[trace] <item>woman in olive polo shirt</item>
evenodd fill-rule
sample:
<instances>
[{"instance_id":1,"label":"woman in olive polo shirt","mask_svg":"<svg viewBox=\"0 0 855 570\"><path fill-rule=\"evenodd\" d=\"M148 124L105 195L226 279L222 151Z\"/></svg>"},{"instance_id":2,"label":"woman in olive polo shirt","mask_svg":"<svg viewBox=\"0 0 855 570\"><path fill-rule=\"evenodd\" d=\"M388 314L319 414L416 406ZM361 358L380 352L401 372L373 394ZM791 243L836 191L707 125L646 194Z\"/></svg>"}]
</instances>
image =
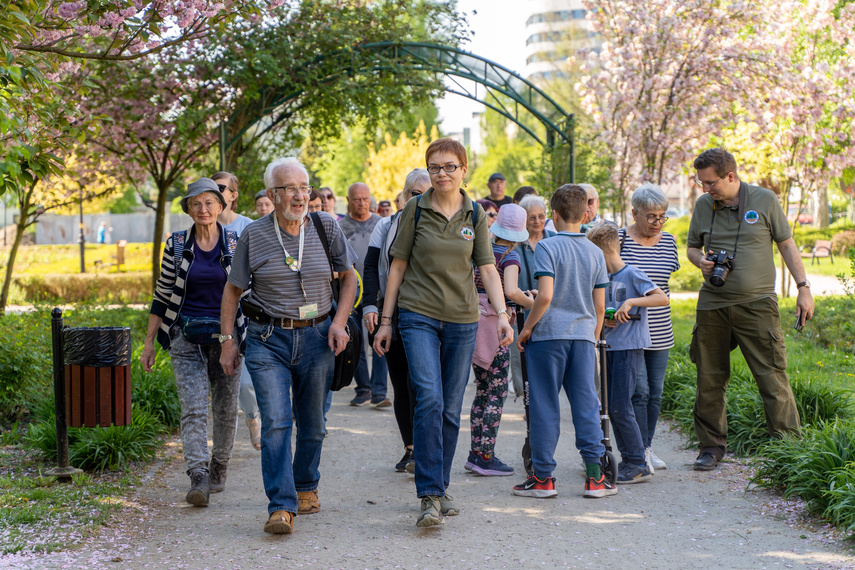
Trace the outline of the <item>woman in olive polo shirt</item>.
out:
<instances>
[{"instance_id":1,"label":"woman in olive polo shirt","mask_svg":"<svg viewBox=\"0 0 855 570\"><path fill-rule=\"evenodd\" d=\"M497 331L502 346L507 346L513 340L500 279L495 265L486 218L482 208L477 207L460 187L468 166L465 149L459 142L444 137L430 144L425 156L432 187L418 199L410 198L402 214L397 236L390 252L394 259L390 268L383 311L373 348L382 356L391 339L391 319L397 304L399 308L399 329L407 357L416 398L414 429L415 483L422 507L416 526L427 527L442 524L442 516L456 515L460 511L447 493L452 462L457 443L462 402L473 354L480 313L473 273L473 264L478 267L491 303L499 315Z\"/></svg>"}]
</instances>

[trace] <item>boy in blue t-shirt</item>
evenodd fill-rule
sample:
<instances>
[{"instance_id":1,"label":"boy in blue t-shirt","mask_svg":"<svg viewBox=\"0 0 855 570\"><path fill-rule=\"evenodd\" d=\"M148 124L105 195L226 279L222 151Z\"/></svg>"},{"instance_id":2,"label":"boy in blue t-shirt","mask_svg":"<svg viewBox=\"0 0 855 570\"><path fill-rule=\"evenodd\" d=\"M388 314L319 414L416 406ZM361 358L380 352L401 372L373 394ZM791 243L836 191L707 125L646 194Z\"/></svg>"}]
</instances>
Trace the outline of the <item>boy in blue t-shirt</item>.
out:
<instances>
[{"instance_id":1,"label":"boy in blue t-shirt","mask_svg":"<svg viewBox=\"0 0 855 570\"><path fill-rule=\"evenodd\" d=\"M653 474L652 468L646 463L644 446L634 412L632 397L635 391L638 371L644 364L643 350L651 345L647 316L647 307L668 305L668 296L651 281L643 271L622 261L620 254L619 232L616 225L606 222L589 230L586 237L602 250L609 275L609 286L606 293L607 317L605 323L605 339L607 343L607 377L609 400L609 414L614 432L614 438L622 459L618 466L617 484L637 483L648 480ZM608 318L609 308L614 309L614 318ZM640 320L630 320L630 315L639 314Z\"/></svg>"},{"instance_id":2,"label":"boy in blue t-shirt","mask_svg":"<svg viewBox=\"0 0 855 570\"><path fill-rule=\"evenodd\" d=\"M556 496L554 472L556 465L554 454L560 432L559 394L562 386L570 402L576 436L576 445L586 465L586 483L583 497L594 498L617 494L617 489L606 480L601 469L601 459L605 452L599 414L599 404L594 383L596 360L595 344L602 326L605 309L605 288L609 285L603 253L579 231L587 206L587 193L580 186L568 184L557 189L550 201L558 235L539 241L534 253L538 293L518 340L519 351L526 351L529 388L530 447L534 475L513 489L514 495L543 498Z\"/></svg>"}]
</instances>

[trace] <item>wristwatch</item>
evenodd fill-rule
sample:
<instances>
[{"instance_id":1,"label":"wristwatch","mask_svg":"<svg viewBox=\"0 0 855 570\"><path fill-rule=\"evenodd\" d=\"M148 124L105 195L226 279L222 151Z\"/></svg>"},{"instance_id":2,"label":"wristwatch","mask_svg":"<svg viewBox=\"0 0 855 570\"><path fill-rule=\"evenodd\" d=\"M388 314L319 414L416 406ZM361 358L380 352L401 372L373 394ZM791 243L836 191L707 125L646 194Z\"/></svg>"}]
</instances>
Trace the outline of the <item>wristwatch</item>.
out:
<instances>
[{"instance_id":1,"label":"wristwatch","mask_svg":"<svg viewBox=\"0 0 855 570\"><path fill-rule=\"evenodd\" d=\"M509 314L507 310L506 309L502 309L497 312L497 316L504 314L509 320Z\"/></svg>"},{"instance_id":2,"label":"wristwatch","mask_svg":"<svg viewBox=\"0 0 855 570\"><path fill-rule=\"evenodd\" d=\"M220 344L222 344L225 342L234 338L232 334L226 335L224 335L220 334L218 338Z\"/></svg>"},{"instance_id":3,"label":"wristwatch","mask_svg":"<svg viewBox=\"0 0 855 570\"><path fill-rule=\"evenodd\" d=\"M810 289L811 286L809 281L807 280L806 280L796 284L798 290L799 288L805 287L809 289Z\"/></svg>"}]
</instances>

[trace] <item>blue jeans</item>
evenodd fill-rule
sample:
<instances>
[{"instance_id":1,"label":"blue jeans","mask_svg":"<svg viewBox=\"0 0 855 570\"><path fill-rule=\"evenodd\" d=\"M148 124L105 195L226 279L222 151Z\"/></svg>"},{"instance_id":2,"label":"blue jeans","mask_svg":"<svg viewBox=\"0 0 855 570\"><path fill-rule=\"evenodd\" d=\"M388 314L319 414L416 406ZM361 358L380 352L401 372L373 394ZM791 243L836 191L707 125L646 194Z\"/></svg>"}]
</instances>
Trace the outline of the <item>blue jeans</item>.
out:
<instances>
[{"instance_id":1,"label":"blue jeans","mask_svg":"<svg viewBox=\"0 0 855 570\"><path fill-rule=\"evenodd\" d=\"M623 460L634 465L645 465L644 447L632 404L632 397L635 391L638 370L643 366L643 349L635 350L617 350L607 352L607 370L609 414L614 431L614 440Z\"/></svg>"},{"instance_id":2,"label":"blue jeans","mask_svg":"<svg viewBox=\"0 0 855 570\"><path fill-rule=\"evenodd\" d=\"M263 484L269 501L268 512L282 510L297 513L297 492L317 490L320 474L318 470L324 436L323 408L332 380L334 368L334 356L327 345L330 322L328 318L323 324L291 330L250 322L247 330L246 363L254 385L262 423L261 456ZM296 448L292 458L291 435L294 422L297 428ZM268 335L265 341L260 336Z\"/></svg>"},{"instance_id":3,"label":"blue jeans","mask_svg":"<svg viewBox=\"0 0 855 570\"><path fill-rule=\"evenodd\" d=\"M665 377L669 355L669 349L644 350L644 365L640 367L635 392L632 397L632 402L637 422L645 448L651 447L660 412Z\"/></svg>"},{"instance_id":4,"label":"blue jeans","mask_svg":"<svg viewBox=\"0 0 855 570\"><path fill-rule=\"evenodd\" d=\"M416 400L413 422L413 434L415 469L415 481L418 497L433 495L444 496L450 483L450 474L460 429L460 418L464 394L474 351L478 322L464 324L444 322L400 308L399 329L405 350Z\"/></svg>"},{"instance_id":5,"label":"blue jeans","mask_svg":"<svg viewBox=\"0 0 855 570\"><path fill-rule=\"evenodd\" d=\"M594 343L581 340L548 340L527 343L526 348L526 364L529 386L530 447L535 474L541 479L552 476L556 465L554 454L560 434L560 391L563 387L570 403L576 438L575 444L585 463L598 463L606 450L602 442L603 435L600 423L599 403L594 383L596 354Z\"/></svg>"},{"instance_id":6,"label":"blue jeans","mask_svg":"<svg viewBox=\"0 0 855 570\"><path fill-rule=\"evenodd\" d=\"M387 396L388 382L387 383L388 373L388 367L385 356L378 356L375 352L372 356L372 363L370 379L371 384L372 402L376 403L384 400ZM366 333L365 337L367 340L368 336Z\"/></svg>"}]
</instances>

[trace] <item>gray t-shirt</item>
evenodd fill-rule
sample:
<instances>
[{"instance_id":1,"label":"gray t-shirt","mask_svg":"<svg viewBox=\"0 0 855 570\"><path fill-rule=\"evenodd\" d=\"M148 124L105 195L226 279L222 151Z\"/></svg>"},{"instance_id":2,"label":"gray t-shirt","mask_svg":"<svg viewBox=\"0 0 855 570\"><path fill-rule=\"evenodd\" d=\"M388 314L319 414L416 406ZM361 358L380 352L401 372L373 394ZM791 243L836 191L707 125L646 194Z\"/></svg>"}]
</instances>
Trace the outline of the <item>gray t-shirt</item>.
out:
<instances>
[{"instance_id":1,"label":"gray t-shirt","mask_svg":"<svg viewBox=\"0 0 855 570\"><path fill-rule=\"evenodd\" d=\"M603 252L581 233L560 232L555 236L540 241L535 248L535 278L549 276L554 278L553 298L547 311L534 328L531 341L560 340L582 340L595 343L596 315L593 303L593 289L608 287L609 283Z\"/></svg>"},{"instance_id":2,"label":"gray t-shirt","mask_svg":"<svg viewBox=\"0 0 855 570\"><path fill-rule=\"evenodd\" d=\"M342 230L347 237L358 257L354 266L360 275L364 275L364 263L367 253L371 236L375 226L383 218L373 213L366 221L359 221L355 220L349 216L344 216L338 220Z\"/></svg>"},{"instance_id":3,"label":"gray t-shirt","mask_svg":"<svg viewBox=\"0 0 855 570\"><path fill-rule=\"evenodd\" d=\"M239 215L234 222L224 226L224 229L234 231L240 236L243 230L250 224L255 221L245 216Z\"/></svg>"},{"instance_id":4,"label":"gray t-shirt","mask_svg":"<svg viewBox=\"0 0 855 570\"><path fill-rule=\"evenodd\" d=\"M245 228L238 241L232 261L228 282L242 289L252 286L249 300L262 307L269 316L300 319L299 307L314 303L318 304L318 315L330 312L332 300L329 263L321 241L311 220L307 218L304 223L304 244L303 259L299 274L288 267L285 261L285 254L276 236L274 212L257 220ZM319 212L321 219L329 240L334 269L339 272L349 270L355 259L355 253L333 217L326 213ZM289 255L299 261L299 235L293 236L280 228L283 244ZM306 293L305 299L300 284L300 277Z\"/></svg>"}]
</instances>

